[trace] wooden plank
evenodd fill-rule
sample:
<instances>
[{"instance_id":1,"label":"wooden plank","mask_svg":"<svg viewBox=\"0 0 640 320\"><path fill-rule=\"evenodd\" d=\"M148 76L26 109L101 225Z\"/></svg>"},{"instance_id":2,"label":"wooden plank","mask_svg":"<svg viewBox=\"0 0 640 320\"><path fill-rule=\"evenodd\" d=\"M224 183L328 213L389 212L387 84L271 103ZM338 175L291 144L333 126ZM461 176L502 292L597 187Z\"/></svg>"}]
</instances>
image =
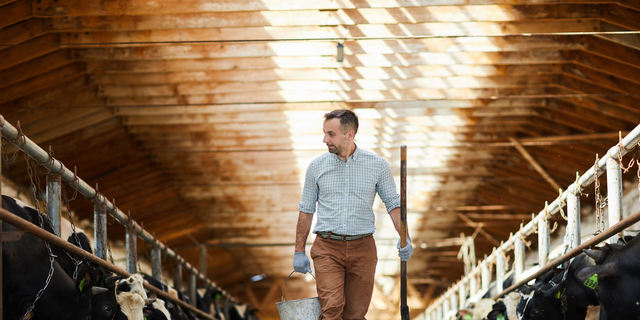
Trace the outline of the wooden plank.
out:
<instances>
[{"instance_id":1,"label":"wooden plank","mask_svg":"<svg viewBox=\"0 0 640 320\"><path fill-rule=\"evenodd\" d=\"M69 95L77 93L83 90L92 90L88 86L86 77L78 77L66 83L52 86L48 88L19 99L13 100L7 103L0 105L0 110L11 110L14 112L25 112L27 109L36 107L50 103L54 103L59 99L64 99L69 97Z\"/></svg>"},{"instance_id":2,"label":"wooden plank","mask_svg":"<svg viewBox=\"0 0 640 320\"><path fill-rule=\"evenodd\" d=\"M637 84L626 82L626 87L631 89L631 91L625 92L616 87L606 87L594 82L584 80L584 79L576 77L562 77L559 84L573 92L595 94L594 98L601 99L610 103L619 105L622 108L628 108L637 104L640 103L640 98L634 94L638 91L633 91L633 87L637 87ZM594 74L597 79L601 77ZM624 94L626 93L631 93L628 95Z\"/></svg>"},{"instance_id":3,"label":"wooden plank","mask_svg":"<svg viewBox=\"0 0 640 320\"><path fill-rule=\"evenodd\" d=\"M402 90L426 88L434 89L481 88L502 88L543 85L554 81L553 76L543 75L531 75L527 76L503 76L481 77L456 77L438 78L440 77L383 80L371 80L367 79L336 81L304 80L261 81L257 82L212 82L182 83L166 85L102 85L102 96L113 97L129 97L191 95L243 92L278 91L291 91L295 90L314 91L329 91L386 90Z\"/></svg>"},{"instance_id":4,"label":"wooden plank","mask_svg":"<svg viewBox=\"0 0 640 320\"><path fill-rule=\"evenodd\" d=\"M611 118L638 123L640 123L640 116L636 110L628 110L617 105L615 105L601 98L595 98L597 99L586 97L587 98L579 97L560 97L555 100L562 101L593 110L605 115L607 118Z\"/></svg>"},{"instance_id":5,"label":"wooden plank","mask_svg":"<svg viewBox=\"0 0 640 320\"><path fill-rule=\"evenodd\" d=\"M636 9L632 9L618 4L616 5L609 5L609 10L606 11L604 19L607 21L619 26L632 30L640 30L640 12Z\"/></svg>"},{"instance_id":6,"label":"wooden plank","mask_svg":"<svg viewBox=\"0 0 640 320\"><path fill-rule=\"evenodd\" d=\"M237 81L241 82L258 81L301 80L354 80L358 79L375 80L408 79L418 79L430 77L485 77L538 75L558 73L562 73L562 64L538 64L534 65L473 66L466 66L462 65L449 67L439 66L421 66L390 68L368 67L345 68L339 69L323 69L319 68L303 69L236 70L223 70L207 71L203 70L166 72L160 69L144 73L106 70L95 75L96 81L104 85L134 85L203 82L218 82ZM98 71L94 64L91 69Z\"/></svg>"},{"instance_id":7,"label":"wooden plank","mask_svg":"<svg viewBox=\"0 0 640 320\"><path fill-rule=\"evenodd\" d=\"M49 21L52 29L61 31L102 30L110 31L139 30L218 28L293 26L347 26L369 24L410 24L432 22L445 22L498 21L502 22L544 19L602 19L611 6L600 4L587 5L558 3L551 5L539 5L534 7L525 5L466 5L464 12L457 6L447 6L422 8L418 7L341 9L333 11L308 10L286 11L271 10L267 11L217 12L169 13L158 15L121 15L111 16L107 15L93 16L52 16Z\"/></svg>"},{"instance_id":8,"label":"wooden plank","mask_svg":"<svg viewBox=\"0 0 640 320\"><path fill-rule=\"evenodd\" d=\"M632 81L638 81L636 76L640 71L640 66L633 66L602 56L583 51L574 51L575 55L575 63L599 70L599 71Z\"/></svg>"},{"instance_id":9,"label":"wooden plank","mask_svg":"<svg viewBox=\"0 0 640 320\"><path fill-rule=\"evenodd\" d=\"M316 66L311 66L307 68L296 68L286 65L277 68L268 64L259 64L260 58L241 59L247 64L229 59L168 60L146 61L87 61L87 69L92 72L101 72L100 79L104 79L105 83L119 81L132 82L131 77L141 78L142 83L150 83L155 80L149 78L158 76L160 82L166 79L187 79L195 77L214 77L226 80L259 79L268 80L274 78L302 77L312 71L317 78L340 79L345 78L352 79L364 77L372 79L408 78L426 76L475 76L516 75L536 73L540 74L553 73L561 66L552 64L540 64L468 65L428 66L424 65L385 67L360 67L320 68ZM236 68L229 68L236 63Z\"/></svg>"},{"instance_id":10,"label":"wooden plank","mask_svg":"<svg viewBox=\"0 0 640 320\"><path fill-rule=\"evenodd\" d=\"M50 86L73 80L74 79L85 75L84 68L81 63L73 63L60 67L39 75L0 89L0 104L28 95L28 94L42 90Z\"/></svg>"},{"instance_id":11,"label":"wooden plank","mask_svg":"<svg viewBox=\"0 0 640 320\"><path fill-rule=\"evenodd\" d=\"M290 68L304 68L329 66L334 67L370 66L385 67L415 65L506 64L521 63L545 63L566 61L561 52L552 50L538 50L535 54L531 51L517 52L495 52L499 47L489 47L473 49L481 52L462 52L459 48L452 52L443 52L448 47L434 48L428 52L406 53L402 50L394 51L386 45L373 44L379 49L367 54L358 54L352 55L348 43L345 52L345 62L339 65L333 57L336 53L335 43L327 42L282 42L270 43L227 43L215 45L191 45L123 47L77 49L74 53L76 59L91 60L154 60L177 59L192 59L270 57L267 61L260 61L272 67L286 66ZM366 45L359 43L353 50L362 50ZM316 57L325 55L330 56L325 59ZM332 65L327 63L326 60L333 61ZM484 50L492 50L489 52L482 52Z\"/></svg>"},{"instance_id":12,"label":"wooden plank","mask_svg":"<svg viewBox=\"0 0 640 320\"><path fill-rule=\"evenodd\" d=\"M69 50L58 50L46 55L36 58L30 60L20 64L0 71L0 88L8 86L24 80L28 78L34 77L60 67L68 64L72 62L69 57L70 53Z\"/></svg>"},{"instance_id":13,"label":"wooden plank","mask_svg":"<svg viewBox=\"0 0 640 320\"><path fill-rule=\"evenodd\" d=\"M627 127L635 123L639 123L635 120L640 120L640 114L636 113L632 115L630 113L630 118L624 119L618 119L612 118L598 109L585 108L579 103L570 103L560 100L550 100L547 106L551 109L564 113L570 116L574 116L585 121L596 122L602 126L610 128L612 131L618 129Z\"/></svg>"},{"instance_id":14,"label":"wooden plank","mask_svg":"<svg viewBox=\"0 0 640 320\"><path fill-rule=\"evenodd\" d=\"M636 67L640 66L640 56L637 49L623 45L618 43L593 36L586 38L588 47L587 51L599 55L618 61L618 62Z\"/></svg>"},{"instance_id":15,"label":"wooden plank","mask_svg":"<svg viewBox=\"0 0 640 320\"><path fill-rule=\"evenodd\" d=\"M0 51L0 61L4 61L0 66L0 70L2 70L54 51L58 50L59 40L59 35L55 34L48 34L23 42L18 45L10 47Z\"/></svg>"},{"instance_id":16,"label":"wooden plank","mask_svg":"<svg viewBox=\"0 0 640 320\"><path fill-rule=\"evenodd\" d=\"M45 22L40 19L29 19L24 21L11 25L3 29L0 33L0 50L6 49L42 35L46 34L46 29Z\"/></svg>"},{"instance_id":17,"label":"wooden plank","mask_svg":"<svg viewBox=\"0 0 640 320\"><path fill-rule=\"evenodd\" d=\"M31 0L21 0L2 6L0 3L0 30L8 26L25 20L31 17Z\"/></svg>"},{"instance_id":18,"label":"wooden plank","mask_svg":"<svg viewBox=\"0 0 640 320\"><path fill-rule=\"evenodd\" d=\"M114 44L118 45L163 44L170 42L176 43L273 40L294 40L298 39L309 40L341 40L345 38L343 28L331 26L309 26L293 27L253 27L225 28L151 30L137 31L122 31L70 32L61 33L61 44L77 46ZM426 36L492 36L531 33L541 34L546 33L599 31L599 21L591 19L574 20L506 22L462 22L458 23L444 22L419 23L392 25L358 25L350 29L349 34L353 37L386 38Z\"/></svg>"},{"instance_id":19,"label":"wooden plank","mask_svg":"<svg viewBox=\"0 0 640 320\"><path fill-rule=\"evenodd\" d=\"M401 117L430 114L448 109L455 109L506 108L540 106L545 104L547 100L535 98L523 98L511 100L447 100L425 101L400 101L368 102L330 103L321 102L317 103L289 103L255 104L188 105L147 107L143 106L133 106L115 107L115 112L121 115L154 115L193 114L220 114L229 113L236 114L260 112L280 112L294 116L300 113L306 113L314 111L324 111L332 109L347 108L352 109L357 113L363 113L361 117L373 118L376 113L381 117ZM393 110L393 115L389 112L388 108Z\"/></svg>"},{"instance_id":20,"label":"wooden plank","mask_svg":"<svg viewBox=\"0 0 640 320\"><path fill-rule=\"evenodd\" d=\"M349 101L380 101L403 100L431 100L452 99L456 100L477 98L482 99L505 99L537 97L541 95L547 96L544 86L483 89L420 89L390 90L365 90L343 91L311 91L301 90L263 91L252 93L247 92L241 93L235 92L205 95L195 95L172 97L139 97L107 98L107 106L126 106L143 105L154 106L192 104L227 104L260 103L306 102Z\"/></svg>"},{"instance_id":21,"label":"wooden plank","mask_svg":"<svg viewBox=\"0 0 640 320\"><path fill-rule=\"evenodd\" d=\"M458 0L454 1L448 0L403 0L399 1L385 0L373 0L365 2L337 2L329 0L311 0L302 2L293 0L265 0L258 2L248 2L240 0L226 0L213 3L205 0L173 1L156 1L152 7L145 0L135 0L122 4L112 1L107 2L75 0L42 0L34 9L34 15L57 15L74 16L97 15L124 15L169 14L199 12L226 12L280 10L325 10L367 8L395 8L412 7L476 5L500 5L506 2L498 0L480 0L464 1ZM518 4L556 4L558 0L522 0ZM601 1L589 0L567 0L562 3L601 3Z\"/></svg>"},{"instance_id":22,"label":"wooden plank","mask_svg":"<svg viewBox=\"0 0 640 320\"><path fill-rule=\"evenodd\" d=\"M553 190L557 190L561 189L560 185L546 172L544 168L542 168L538 162L531 155L521 144L516 138L511 138L510 141L513 142L516 148L522 155L540 175L550 184Z\"/></svg>"},{"instance_id":23,"label":"wooden plank","mask_svg":"<svg viewBox=\"0 0 640 320\"><path fill-rule=\"evenodd\" d=\"M301 112L294 115L289 115L278 112L256 112L235 114L233 113L226 114L222 113L214 114L209 114L205 113L199 114L165 115L129 115L123 118L123 123L130 126L137 125L167 125L207 123L218 123L223 124L230 123L232 128L242 123L263 122L282 122L295 121L297 127L303 127L321 119L323 114L322 112L311 111L313 112ZM468 120L460 117L460 114L454 111L444 109L425 113L421 115L417 114L407 116L406 120L401 118L394 119L397 123L406 121L408 125L417 126L428 125L432 124L438 120L449 120L451 125L466 125ZM535 114L536 110L532 108L522 107L520 108L505 108L483 109L475 114L470 114L475 117L492 117L497 114L516 117L518 116ZM370 118L364 116L360 121L363 128L376 127L371 124ZM383 118L379 115L373 115L377 118ZM290 124L288 129L292 129Z\"/></svg>"}]
</instances>

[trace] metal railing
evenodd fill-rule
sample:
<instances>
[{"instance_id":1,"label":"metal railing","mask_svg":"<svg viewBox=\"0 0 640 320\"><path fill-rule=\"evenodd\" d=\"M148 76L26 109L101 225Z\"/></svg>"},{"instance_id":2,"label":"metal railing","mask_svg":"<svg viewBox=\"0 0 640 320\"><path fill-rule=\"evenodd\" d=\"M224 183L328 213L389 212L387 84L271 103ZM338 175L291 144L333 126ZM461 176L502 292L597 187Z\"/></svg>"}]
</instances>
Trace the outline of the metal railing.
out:
<instances>
[{"instance_id":1,"label":"metal railing","mask_svg":"<svg viewBox=\"0 0 640 320\"><path fill-rule=\"evenodd\" d=\"M465 308L467 296L474 296L480 291L484 292L488 290L491 279L489 271L491 264L495 263L497 295L491 298L496 299L521 286L550 270L554 267L580 254L584 248L597 244L603 241L613 242L617 240L616 234L640 220L640 212L631 215L622 221L622 171L620 162L623 156L634 148L640 140L640 124L627 135L616 145L610 148L605 156L598 161L563 192L559 192L559 197L547 205L533 219L505 241L466 275L437 298L426 310L423 315L425 319L432 320L442 319L450 311ZM607 175L608 220L610 227L581 245L580 214L580 194L582 190L590 185L605 171ZM505 273L504 262L505 254L513 249L515 258L515 279L519 279L524 269L524 239L535 232L537 227L538 235L538 257L540 270L505 289L503 283ZM567 210L567 225L565 237L565 251L562 256L548 263L550 236L548 218L561 211L566 204ZM476 276L481 276L481 283L479 289Z\"/></svg>"},{"instance_id":2,"label":"metal railing","mask_svg":"<svg viewBox=\"0 0 640 320\"><path fill-rule=\"evenodd\" d=\"M88 254L101 261L99 264L108 269L124 276L137 272L136 264L137 254L134 240L139 237L152 247L151 260L153 277L161 281L161 258L163 254L174 260L174 286L180 288L182 280L182 268L186 269L189 273L189 281L188 295L192 300L192 306L196 303L195 295L196 279L200 280L205 286L221 292L222 296L231 303L238 303L237 299L216 284L174 251L166 246L144 229L129 216L125 214L104 196L81 179L61 162L53 157L12 125L5 121L4 117L0 114L0 131L3 138L12 143L31 157L40 165L46 168L49 172L47 179L47 208L53 223L54 231L60 234L60 207L61 181L65 182L94 203L94 223L95 255ZM127 246L127 267L126 271L106 261L107 236L106 223L106 214L111 215L114 219L127 228L126 238ZM84 257L85 253L79 253Z\"/></svg>"}]
</instances>

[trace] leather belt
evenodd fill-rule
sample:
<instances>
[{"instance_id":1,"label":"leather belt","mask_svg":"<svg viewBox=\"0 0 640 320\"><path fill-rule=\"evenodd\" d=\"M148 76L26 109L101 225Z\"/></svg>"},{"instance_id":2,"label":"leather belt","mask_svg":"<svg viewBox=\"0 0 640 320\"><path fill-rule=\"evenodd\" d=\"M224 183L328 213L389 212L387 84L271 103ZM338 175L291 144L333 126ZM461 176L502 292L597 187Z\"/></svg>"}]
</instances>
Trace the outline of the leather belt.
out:
<instances>
[{"instance_id":1,"label":"leather belt","mask_svg":"<svg viewBox=\"0 0 640 320\"><path fill-rule=\"evenodd\" d=\"M357 235L342 235L334 234L330 232L318 232L316 233L325 239L331 239L335 240L348 241L360 239L364 239L366 237L373 235L373 233Z\"/></svg>"}]
</instances>

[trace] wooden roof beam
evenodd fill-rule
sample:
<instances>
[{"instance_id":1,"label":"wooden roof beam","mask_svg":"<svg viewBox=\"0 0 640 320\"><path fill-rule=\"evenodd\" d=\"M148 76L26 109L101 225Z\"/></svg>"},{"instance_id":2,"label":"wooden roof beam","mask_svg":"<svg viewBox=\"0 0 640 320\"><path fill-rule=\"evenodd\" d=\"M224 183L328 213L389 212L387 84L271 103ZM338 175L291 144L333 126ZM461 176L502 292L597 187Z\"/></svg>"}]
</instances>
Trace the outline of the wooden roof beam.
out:
<instances>
[{"instance_id":1,"label":"wooden roof beam","mask_svg":"<svg viewBox=\"0 0 640 320\"><path fill-rule=\"evenodd\" d=\"M359 67L327 69L323 68L301 69L249 69L217 70L165 71L160 64L157 69L146 72L122 70L105 70L103 64L98 65L89 61L89 70L95 73L96 81L104 85L154 85L174 83L215 82L237 81L242 82L281 81L306 80L337 81L351 81L361 79L387 81L393 79L411 79L466 78L494 78L518 77L535 74L535 75L558 74L563 71L563 64L555 64L483 66L460 65L456 66L421 66L395 67Z\"/></svg>"},{"instance_id":2,"label":"wooden roof beam","mask_svg":"<svg viewBox=\"0 0 640 320\"><path fill-rule=\"evenodd\" d=\"M59 34L46 34L46 35L31 39L21 43L18 45L6 48L0 51L0 59L3 63L0 66L0 70L2 70L30 60L57 50L59 50Z\"/></svg>"},{"instance_id":3,"label":"wooden roof beam","mask_svg":"<svg viewBox=\"0 0 640 320\"><path fill-rule=\"evenodd\" d=\"M288 68L319 68L330 67L334 68L363 66L376 67L386 67L414 65L480 65L513 64L558 63L567 61L563 51L551 49L532 52L531 48L520 51L492 52L483 52L480 47L473 47L461 52L459 46L452 44L456 48L455 52L443 52L451 46L429 48L428 51L421 51L414 53L405 53L405 50L390 50L386 44L372 49L372 53L351 53L348 49L342 64L335 61L335 42L272 42L270 43L239 43L156 46L78 48L74 50L74 58L85 60L128 60L132 61L178 59L202 59L223 58L227 60L212 60L211 63L227 63L221 68L230 69L237 65L240 68L249 68L256 64L263 67L276 68L284 66ZM577 45L563 46L568 50ZM59 43L49 39L48 43Z\"/></svg>"},{"instance_id":4,"label":"wooden roof beam","mask_svg":"<svg viewBox=\"0 0 640 320\"><path fill-rule=\"evenodd\" d=\"M195 0L176 2L157 1L157 5L151 7L143 0L129 1L125 5L95 0L42 0L34 9L34 14L41 16L54 15L77 16L108 15L119 15L128 14L133 15L166 14L201 12L224 12L280 10L298 11L303 10L329 10L367 8L417 8L431 6L452 6L451 1L443 0L422 0L406 2L388 1L377 1L373 3L363 3L354 1L338 2L327 0L311 0L300 3L296 1L264 0L256 3L239 0L228 0L212 3L206 0ZM460 6L477 5L502 5L504 1L481 1L476 0L456 3ZM522 0L519 5L528 5L556 4L558 1ZM597 4L603 1L587 0L582 2Z\"/></svg>"},{"instance_id":5,"label":"wooden roof beam","mask_svg":"<svg viewBox=\"0 0 640 320\"><path fill-rule=\"evenodd\" d=\"M557 82L553 75L531 75L527 76L503 76L481 77L440 77L383 80L370 80L366 79L354 80L327 81L321 80L291 80L248 82L204 82L149 85L102 85L102 95L114 98L124 97L151 96L196 95L235 92L285 91L290 90L338 91L394 90L403 90L429 88L429 90L444 89L485 89L533 86L541 86Z\"/></svg>"},{"instance_id":6,"label":"wooden roof beam","mask_svg":"<svg viewBox=\"0 0 640 320\"><path fill-rule=\"evenodd\" d=\"M330 39L338 41L344 38L344 27L324 26L293 26L289 27L249 27L227 28L187 29L150 30L138 31L123 31L67 32L61 33L61 43L69 46L98 45L113 44L118 45L165 44L169 42L181 43L196 42L210 42L214 43L230 41L283 40L325 40ZM349 31L350 37L375 38L419 37L472 36L487 36L518 35L532 33L584 32L584 30L599 30L599 19L580 19L579 20L531 21L497 22L438 22L391 25L374 25L360 24L350 27ZM350 48L349 42L345 47Z\"/></svg>"},{"instance_id":7,"label":"wooden roof beam","mask_svg":"<svg viewBox=\"0 0 640 320\"><path fill-rule=\"evenodd\" d=\"M522 155L533 167L555 190L562 189L558 184L538 163L528 152L520 143L517 139L512 137L510 140L516 148Z\"/></svg>"},{"instance_id":8,"label":"wooden roof beam","mask_svg":"<svg viewBox=\"0 0 640 320\"><path fill-rule=\"evenodd\" d=\"M504 22L548 19L596 19L605 17L608 6L604 4L587 5L568 3L556 3L536 6L519 5L466 5L462 11L459 6L441 6L419 7L342 9L334 11L308 10L297 10L294 14L286 10L227 12L200 12L195 10L191 13L169 13L158 15L123 15L113 12L107 12L103 15L95 16L51 16L50 21L52 30L67 31L93 31L104 30L113 31L136 30L219 28L295 26L348 26L368 24L383 24L387 25L453 21L460 22L485 21L495 21Z\"/></svg>"},{"instance_id":9,"label":"wooden roof beam","mask_svg":"<svg viewBox=\"0 0 640 320\"><path fill-rule=\"evenodd\" d=\"M0 71L0 88L14 84L26 79L38 76L44 73L63 66L73 62L70 58L70 54L69 50L58 50L40 57L36 58L30 60L6 69Z\"/></svg>"},{"instance_id":10,"label":"wooden roof beam","mask_svg":"<svg viewBox=\"0 0 640 320\"><path fill-rule=\"evenodd\" d=\"M7 1L0 1L0 30L10 25L29 19L32 15L32 0L20 0L4 5L1 3ZM5 42L0 42L0 43L5 44Z\"/></svg>"}]
</instances>

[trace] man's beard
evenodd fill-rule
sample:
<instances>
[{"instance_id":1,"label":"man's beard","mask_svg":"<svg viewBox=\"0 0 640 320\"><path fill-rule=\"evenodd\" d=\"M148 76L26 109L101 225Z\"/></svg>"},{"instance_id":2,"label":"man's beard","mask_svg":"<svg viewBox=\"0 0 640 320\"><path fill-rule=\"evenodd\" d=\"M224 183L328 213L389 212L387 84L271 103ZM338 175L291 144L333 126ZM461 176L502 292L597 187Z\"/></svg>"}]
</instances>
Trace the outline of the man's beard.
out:
<instances>
[{"instance_id":1,"label":"man's beard","mask_svg":"<svg viewBox=\"0 0 640 320\"><path fill-rule=\"evenodd\" d=\"M340 148L336 147L338 146L332 145L327 145L328 149L328 150L330 153L339 154L340 152ZM329 146L333 146L333 150L331 147Z\"/></svg>"}]
</instances>

